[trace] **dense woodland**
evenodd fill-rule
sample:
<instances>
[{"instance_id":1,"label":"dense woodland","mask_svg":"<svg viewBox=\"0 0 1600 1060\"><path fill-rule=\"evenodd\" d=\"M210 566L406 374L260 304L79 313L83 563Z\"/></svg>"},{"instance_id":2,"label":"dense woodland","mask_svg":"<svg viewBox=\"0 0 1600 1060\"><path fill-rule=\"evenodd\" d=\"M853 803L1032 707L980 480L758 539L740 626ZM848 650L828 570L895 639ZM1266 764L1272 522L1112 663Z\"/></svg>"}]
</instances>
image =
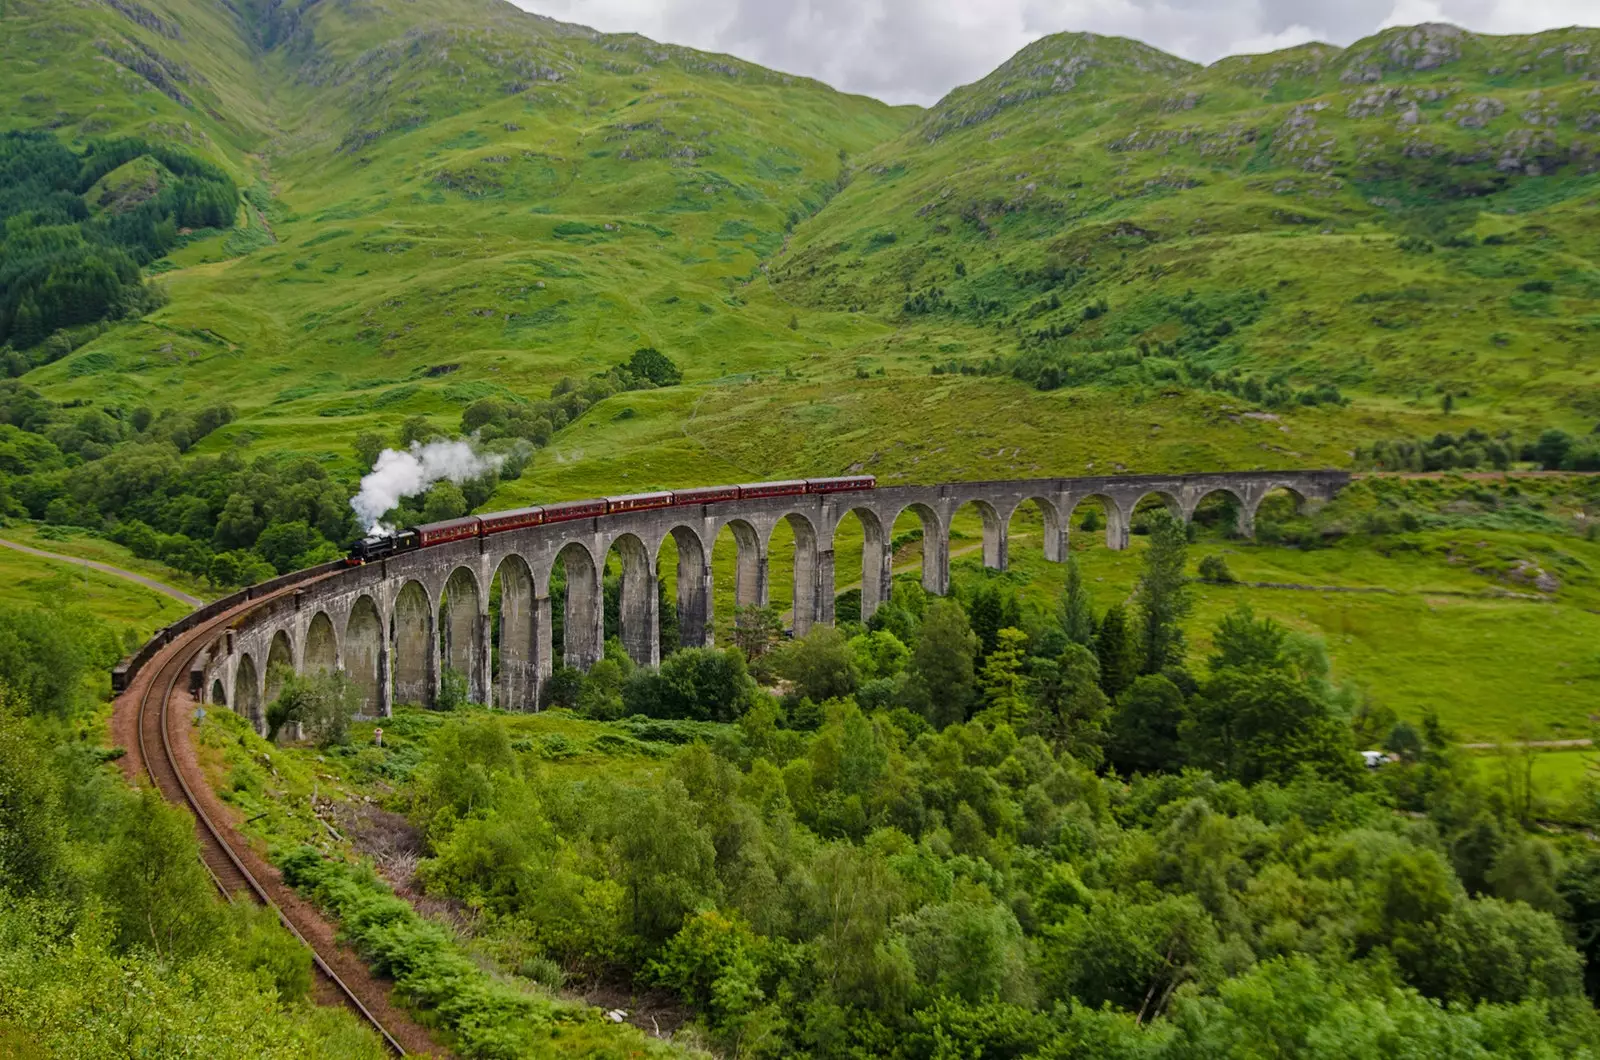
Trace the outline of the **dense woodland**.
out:
<instances>
[{"instance_id":1,"label":"dense woodland","mask_svg":"<svg viewBox=\"0 0 1600 1060\"><path fill-rule=\"evenodd\" d=\"M1600 1032L1600 857L1590 841L1537 828L1526 787L1486 781L1432 717L1416 728L1331 680L1324 646L1240 607L1215 628L1211 654L1197 659L1179 629L1192 595L1184 528L1156 514L1139 588L1130 604L1100 608L1076 576L1051 614L1025 607L991 583L943 600L904 580L873 620L780 644L760 615L744 614L734 648L676 651L656 670L633 667L615 642L589 676L564 675L561 694L580 717L620 719L593 740L605 764L574 772L561 764L579 751L568 737L518 738L502 714L407 712L387 721L385 752L320 741L357 783L380 784L423 842L414 885L453 908L471 951L508 979L469 976L442 935L398 916L379 878L308 848L283 856L289 875L322 901L471 1056L527 1055L542 1026L524 992L617 981L668 990L692 1010L693 1028L677 1036L730 1056L812 1057L1567 1056L1589 1056ZM238 759L234 786L260 785L255 764ZM1356 750L1377 746L1393 761L1368 770Z\"/></svg>"},{"instance_id":2,"label":"dense woodland","mask_svg":"<svg viewBox=\"0 0 1600 1060\"><path fill-rule=\"evenodd\" d=\"M1379 441L1357 451L1356 460L1363 466L1392 471L1504 470L1516 459L1530 462L1545 470L1600 471L1600 424L1586 437L1574 437L1565 431L1551 427L1519 446L1509 435L1496 438L1477 428L1470 428L1460 434L1441 432L1430 438Z\"/></svg>"},{"instance_id":3,"label":"dense woodland","mask_svg":"<svg viewBox=\"0 0 1600 1060\"><path fill-rule=\"evenodd\" d=\"M12 376L67 352L68 348L30 352L55 333L145 310L157 295L143 287L140 269L176 246L180 230L230 227L234 222L239 196L233 181L215 166L171 147L129 139L93 143L79 156L49 132L14 132L0 136L0 346L10 346L6 364Z\"/></svg>"},{"instance_id":4,"label":"dense woodland","mask_svg":"<svg viewBox=\"0 0 1600 1060\"><path fill-rule=\"evenodd\" d=\"M609 982L669 992L691 1017L675 1041L735 1056L1212 1056L1221 1054L1586 1056L1596 1038L1600 956L1600 858L1589 841L1538 827L1525 788L1486 781L1436 722L1407 726L1331 681L1323 646L1242 608L1224 618L1204 659L1187 647L1179 627L1193 593L1184 529L1156 514L1134 600L1102 608L1075 576L1052 611L1023 606L993 583L941 600L904 580L874 619L783 644L760 614L745 615L734 648L673 652L658 671L631 666L615 644L589 677L566 676L576 715L593 717L604 765L575 772L561 766L575 750L562 737L518 738L505 717L473 708L396 715L383 752L352 743L349 690L333 677L289 681L275 720L301 722L335 769L383 789L423 842L414 884L453 911L454 933L415 913L369 870L294 844L275 846L287 875L338 917L346 933L465 1057L533 1056L554 1035L601 1034L596 1018L548 1000L558 991ZM306 1007L307 956L268 919L215 903L182 814L124 788L93 737L101 670L126 647L86 614L0 610L0 1043L23 1040L108 1054L130 1041L160 1055L375 1055L373 1043L340 1014ZM240 735L234 789L262 791L265 759ZM633 1055L642 1039L598 1038L592 1055ZM1354 750L1381 745L1394 761L1369 771Z\"/></svg>"}]
</instances>

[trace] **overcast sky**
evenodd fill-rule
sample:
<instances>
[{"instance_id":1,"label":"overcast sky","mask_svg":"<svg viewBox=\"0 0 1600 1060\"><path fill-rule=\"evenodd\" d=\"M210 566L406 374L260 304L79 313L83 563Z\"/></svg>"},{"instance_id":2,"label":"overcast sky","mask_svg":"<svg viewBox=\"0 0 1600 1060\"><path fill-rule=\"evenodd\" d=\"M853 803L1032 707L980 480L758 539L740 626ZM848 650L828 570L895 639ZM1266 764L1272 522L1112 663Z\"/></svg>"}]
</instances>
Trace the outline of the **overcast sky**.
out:
<instances>
[{"instance_id":1,"label":"overcast sky","mask_svg":"<svg viewBox=\"0 0 1600 1060\"><path fill-rule=\"evenodd\" d=\"M893 103L931 104L955 86L979 79L1032 40L1061 31L1091 31L1132 37L1193 60L1207 63L1231 54L1267 51L1316 39L1344 45L1386 26L1445 20L1485 33L1522 33L1577 24L1600 25L1600 0L511 0L522 8L610 32L634 31L657 40L731 54L779 70L814 77L844 90L871 95Z\"/></svg>"}]
</instances>

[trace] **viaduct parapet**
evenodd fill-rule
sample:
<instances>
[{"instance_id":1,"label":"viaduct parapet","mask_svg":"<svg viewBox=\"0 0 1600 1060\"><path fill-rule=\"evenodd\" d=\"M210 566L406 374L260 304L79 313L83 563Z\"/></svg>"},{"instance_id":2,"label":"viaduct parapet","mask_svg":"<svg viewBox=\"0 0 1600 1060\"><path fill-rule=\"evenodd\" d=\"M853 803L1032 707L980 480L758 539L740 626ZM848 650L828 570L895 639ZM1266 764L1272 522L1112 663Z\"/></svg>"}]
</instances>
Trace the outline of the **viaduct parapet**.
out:
<instances>
[{"instance_id":1,"label":"viaduct parapet","mask_svg":"<svg viewBox=\"0 0 1600 1060\"><path fill-rule=\"evenodd\" d=\"M362 690L367 714L389 715L394 703L434 703L446 667L466 675L471 699L511 710L536 710L542 685L556 666L551 585L562 595L562 663L586 670L603 655L606 558L614 548L621 559L620 638L632 659L647 666L659 663L658 557L668 537L676 544L676 609L682 646L711 646L714 637L712 546L726 529L736 545L734 600L740 606L768 603L770 549L778 524L787 522L793 537L793 630L797 636L835 619L835 533L855 519L865 542L859 575L863 622L890 597L893 526L906 512L916 516L922 529L924 589L941 596L949 591L950 527L956 512L971 504L983 518L983 566L1004 571L1009 559L1008 528L1015 511L1032 502L1042 514L1045 560L1066 560L1070 517L1079 505L1094 498L1104 510L1107 547L1126 549L1135 508L1154 497L1186 523L1205 497L1220 493L1232 498L1241 536L1253 536L1256 511L1269 492L1285 489L1302 507L1329 501L1351 478L1342 471L1294 471L1157 476L1133 475L895 486L846 493L801 495L622 513L546 525L426 548L334 572L248 612L202 656L191 676L206 702L228 706L262 726L265 704L276 698L280 663L300 673L342 668ZM498 630L491 627L490 592L498 579Z\"/></svg>"}]
</instances>

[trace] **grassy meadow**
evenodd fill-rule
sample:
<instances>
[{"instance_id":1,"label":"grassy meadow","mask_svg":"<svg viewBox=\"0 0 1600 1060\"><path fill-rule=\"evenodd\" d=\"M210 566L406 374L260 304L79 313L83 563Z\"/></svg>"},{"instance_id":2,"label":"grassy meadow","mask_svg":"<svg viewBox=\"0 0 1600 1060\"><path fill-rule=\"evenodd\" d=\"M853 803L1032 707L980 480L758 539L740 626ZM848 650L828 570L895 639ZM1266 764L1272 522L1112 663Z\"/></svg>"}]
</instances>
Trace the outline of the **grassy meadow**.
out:
<instances>
[{"instance_id":1,"label":"grassy meadow","mask_svg":"<svg viewBox=\"0 0 1600 1060\"><path fill-rule=\"evenodd\" d=\"M210 599L222 594L204 580L170 567L158 561L135 556L129 549L85 528L19 522L0 527L0 538L33 548L65 556L103 563L150 578L201 599Z\"/></svg>"},{"instance_id":2,"label":"grassy meadow","mask_svg":"<svg viewBox=\"0 0 1600 1060\"><path fill-rule=\"evenodd\" d=\"M16 607L79 608L104 620L119 633L132 633L139 640L188 613L189 608L177 600L127 580L75 564L28 555L0 547L0 603ZM0 532L11 536L13 527Z\"/></svg>"},{"instance_id":3,"label":"grassy meadow","mask_svg":"<svg viewBox=\"0 0 1600 1060\"><path fill-rule=\"evenodd\" d=\"M1373 508L1449 511L1415 530L1376 534L1354 529L1309 547L1234 539L1224 531L1227 515L1208 501L1188 560L1191 576L1205 556L1220 555L1238 583L1222 585L1193 582L1194 606L1186 624L1192 663L1202 668L1217 620L1242 603L1325 643L1337 682L1350 686L1364 699L1416 724L1431 710L1466 743L1589 738L1593 734L1600 680L1600 541L1579 538L1562 526L1581 501L1560 481L1514 478L1491 489L1463 479L1359 484L1312 519L1320 527L1354 527L1361 514ZM1010 522L1008 571L986 571L982 564L982 521L974 505L959 510L950 529L952 584L956 593L969 593L984 581L1002 584L1027 607L1053 613L1065 581L1065 566L1043 560L1043 516L1033 504L1020 507ZM1147 539L1136 532L1127 551L1107 549L1103 530L1082 530L1081 518L1098 504L1090 500L1075 513L1069 541L1100 609L1132 600ZM716 636L729 643L734 607L736 546L726 530L712 549ZM769 594L771 605L792 623L794 533L780 523L770 541ZM846 518L835 537L835 592L860 589L863 538L858 521ZM921 572L920 522L908 512L893 527L895 577L918 580ZM676 599L676 549L668 537L656 560L669 600ZM1536 587L1536 571L1555 576L1555 587ZM1288 518L1287 496L1267 513ZM1508 529L1509 524L1542 521L1539 529ZM609 574L621 574L620 558L612 551Z\"/></svg>"}]
</instances>

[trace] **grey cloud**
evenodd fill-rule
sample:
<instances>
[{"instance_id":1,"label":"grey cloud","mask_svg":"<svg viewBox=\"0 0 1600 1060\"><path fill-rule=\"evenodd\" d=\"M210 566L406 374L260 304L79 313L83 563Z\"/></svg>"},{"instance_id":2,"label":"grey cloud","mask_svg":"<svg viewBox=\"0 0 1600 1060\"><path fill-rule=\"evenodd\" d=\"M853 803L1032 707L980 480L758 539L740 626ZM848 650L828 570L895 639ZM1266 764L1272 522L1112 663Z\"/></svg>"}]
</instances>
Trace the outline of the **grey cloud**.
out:
<instances>
[{"instance_id":1,"label":"grey cloud","mask_svg":"<svg viewBox=\"0 0 1600 1060\"><path fill-rule=\"evenodd\" d=\"M1032 40L1051 33L1081 30L1132 37L1194 61L1209 62L1231 54L1269 50L1316 39L1344 45L1389 25L1448 20L1482 32L1517 33L1600 20L1595 0L512 0L519 6L609 32L636 31L652 38L736 55L747 60L897 103L931 104L953 87L979 79Z\"/></svg>"}]
</instances>

